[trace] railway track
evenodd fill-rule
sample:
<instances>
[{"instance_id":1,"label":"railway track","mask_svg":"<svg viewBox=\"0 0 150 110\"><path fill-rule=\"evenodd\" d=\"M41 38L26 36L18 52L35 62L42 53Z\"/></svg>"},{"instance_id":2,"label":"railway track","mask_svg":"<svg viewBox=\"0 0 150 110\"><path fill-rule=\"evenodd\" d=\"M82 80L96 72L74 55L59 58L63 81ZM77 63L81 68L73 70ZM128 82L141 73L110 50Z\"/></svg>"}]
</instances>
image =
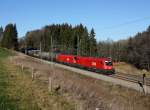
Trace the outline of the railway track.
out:
<instances>
[{"instance_id":1,"label":"railway track","mask_svg":"<svg viewBox=\"0 0 150 110\"><path fill-rule=\"evenodd\" d=\"M143 76L135 75L131 74L127 74L118 72L115 72L117 73L109 76L111 77L122 80L134 83L137 83L138 85L139 81L142 85L150 86L150 78L145 78L144 82L143 80ZM79 67L78 69L80 69ZM33 57L33 56L32 55L32 57ZM35 56L34 55L34 57L35 57ZM37 57L36 56L36 58L37 58ZM55 63L56 63L56 62L55 61ZM106 75L105 74L105 76L106 76Z\"/></svg>"},{"instance_id":2,"label":"railway track","mask_svg":"<svg viewBox=\"0 0 150 110\"><path fill-rule=\"evenodd\" d=\"M146 76L143 80L143 76L136 75L130 74L128 74L116 72L116 74L112 75L111 76L111 77L116 78L127 81L135 83L139 83L139 82L144 85L149 86L150 86L150 78L146 78Z\"/></svg>"},{"instance_id":3,"label":"railway track","mask_svg":"<svg viewBox=\"0 0 150 110\"><path fill-rule=\"evenodd\" d=\"M87 70L75 67L65 65L55 62L47 61L49 60L40 59L36 57L36 58L32 56L32 58L35 58L35 60L39 60L41 62L48 64L55 64L55 66L57 66L61 68L66 69L70 71L75 72L79 74L80 74L91 77L92 78L99 79L104 81L113 83L114 84L121 85L121 86L129 88L142 92L144 91L144 93L149 93L150 95L150 78L145 78L145 82L147 83L143 83L143 78L141 74L141 76L130 74L128 74L116 72L116 74L110 75L109 76L107 75L102 74ZM140 87L142 84L142 88ZM137 83L141 82L140 83L140 84ZM144 89L145 88L147 89Z\"/></svg>"}]
</instances>

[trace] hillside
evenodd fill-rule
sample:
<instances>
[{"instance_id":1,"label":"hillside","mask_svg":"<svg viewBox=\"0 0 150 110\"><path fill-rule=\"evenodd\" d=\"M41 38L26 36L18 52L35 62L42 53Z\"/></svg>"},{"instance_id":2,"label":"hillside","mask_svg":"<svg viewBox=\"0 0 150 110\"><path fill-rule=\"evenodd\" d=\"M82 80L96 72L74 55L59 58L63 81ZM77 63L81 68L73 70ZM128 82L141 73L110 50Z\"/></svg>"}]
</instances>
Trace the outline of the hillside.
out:
<instances>
[{"instance_id":1,"label":"hillside","mask_svg":"<svg viewBox=\"0 0 150 110\"><path fill-rule=\"evenodd\" d=\"M0 110L12 109L17 110L15 109L24 110L50 110L48 109L54 110L58 109L59 110L92 110L97 107L103 110L125 110L133 108L137 110L149 110L150 106L149 104L150 96L142 94L136 91L122 87L123 86L115 85L99 80L98 80L71 72L67 70L45 64L37 60L23 54L14 52L13 53L5 49L0 49L0 91L1 89L0 96ZM50 83L48 78L52 78Z\"/></svg>"},{"instance_id":2,"label":"hillside","mask_svg":"<svg viewBox=\"0 0 150 110\"><path fill-rule=\"evenodd\" d=\"M31 76L31 72L30 70L26 68L22 70L23 69L18 66L15 66L12 62L12 57L17 54L8 50L0 48L0 110L54 110L62 108L60 109L63 110L75 110L75 105L73 101L65 99L65 97L60 95L56 92L55 91L49 92L47 86L40 83L32 80Z\"/></svg>"},{"instance_id":3,"label":"hillside","mask_svg":"<svg viewBox=\"0 0 150 110\"><path fill-rule=\"evenodd\" d=\"M24 65L24 68L30 68L30 69L34 68L36 76L35 80L39 82L48 87L49 79L50 76L52 83L52 87L61 87L58 91L60 96L64 96L66 99L70 100L75 101L76 107L80 110L92 110L96 108L96 107L101 109L102 110L126 110L134 108L137 110L149 110L150 106L148 102L149 102L150 98L148 94L146 95L143 94L133 90L117 85L100 80L99 80L82 75L75 73L77 72L72 72L68 70L60 68L54 65L52 66L48 64L42 62L38 60L33 58L19 53L18 55L14 57L12 61L19 66Z\"/></svg>"}]
</instances>

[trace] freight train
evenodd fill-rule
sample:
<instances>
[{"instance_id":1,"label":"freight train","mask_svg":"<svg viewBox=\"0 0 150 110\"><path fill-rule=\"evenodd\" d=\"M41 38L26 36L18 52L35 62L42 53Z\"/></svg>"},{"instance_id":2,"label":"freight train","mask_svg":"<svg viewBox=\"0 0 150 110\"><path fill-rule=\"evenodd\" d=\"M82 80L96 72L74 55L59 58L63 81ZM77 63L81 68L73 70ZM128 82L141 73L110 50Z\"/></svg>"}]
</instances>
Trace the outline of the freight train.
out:
<instances>
[{"instance_id":1,"label":"freight train","mask_svg":"<svg viewBox=\"0 0 150 110\"><path fill-rule=\"evenodd\" d=\"M40 58L48 60L52 60L53 58L53 61L67 65L76 67L92 71L99 73L106 74L114 74L115 72L115 68L114 70L112 59L110 58L106 58L92 57L88 57L73 55L64 54L56 53L58 54L54 53L53 54L51 53L41 52L38 50L34 51L36 50L29 50L27 53L32 56L36 57L40 57Z\"/></svg>"}]
</instances>

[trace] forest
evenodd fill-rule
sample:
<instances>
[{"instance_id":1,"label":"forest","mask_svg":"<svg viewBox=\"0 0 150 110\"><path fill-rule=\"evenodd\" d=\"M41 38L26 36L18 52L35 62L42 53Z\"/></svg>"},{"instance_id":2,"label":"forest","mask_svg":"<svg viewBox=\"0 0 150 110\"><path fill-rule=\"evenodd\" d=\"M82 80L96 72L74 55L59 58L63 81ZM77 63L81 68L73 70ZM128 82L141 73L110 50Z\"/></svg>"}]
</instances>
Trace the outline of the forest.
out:
<instances>
[{"instance_id":1,"label":"forest","mask_svg":"<svg viewBox=\"0 0 150 110\"><path fill-rule=\"evenodd\" d=\"M96 42L94 29L91 29L91 30L89 33L87 27L83 26L82 24L75 26L74 27L66 23L64 24L54 24L46 26L39 30L34 30L26 33L25 37L20 40L20 47L24 47L31 48L31 47L39 49L41 45L41 50L44 51L48 52L52 49L59 52L69 54L77 54L83 56L96 56L97 54L97 42ZM25 43L27 44L24 44Z\"/></svg>"},{"instance_id":2,"label":"forest","mask_svg":"<svg viewBox=\"0 0 150 110\"><path fill-rule=\"evenodd\" d=\"M114 62L127 62L132 64L141 69L145 69L150 70L150 27L149 27L143 32L138 33L134 36L132 36L125 40L114 41L110 39L108 39L105 41L97 41L96 38L96 34L93 27L91 30L86 29L88 28L82 24L77 25L75 26L71 26L73 25L66 23L62 23L64 24L53 24L45 26L43 28L27 32L25 36L20 38L18 38L17 32L16 25L10 24L7 25L4 30L1 26L0 31L0 45L3 47L19 50L27 48L41 49L41 51L47 52L51 52L51 51L59 53L71 54L83 56L103 57L107 57L112 58Z\"/></svg>"}]
</instances>

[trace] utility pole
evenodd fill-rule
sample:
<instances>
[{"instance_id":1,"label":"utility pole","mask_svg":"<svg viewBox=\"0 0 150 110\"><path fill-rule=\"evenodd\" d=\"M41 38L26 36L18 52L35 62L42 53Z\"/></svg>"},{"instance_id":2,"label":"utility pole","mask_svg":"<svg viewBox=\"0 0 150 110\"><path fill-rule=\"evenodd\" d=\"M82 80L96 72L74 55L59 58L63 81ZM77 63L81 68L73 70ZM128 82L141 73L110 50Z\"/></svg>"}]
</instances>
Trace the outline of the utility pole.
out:
<instances>
[{"instance_id":1,"label":"utility pole","mask_svg":"<svg viewBox=\"0 0 150 110\"><path fill-rule=\"evenodd\" d=\"M42 45L40 40L40 57L42 60Z\"/></svg>"},{"instance_id":2,"label":"utility pole","mask_svg":"<svg viewBox=\"0 0 150 110\"><path fill-rule=\"evenodd\" d=\"M118 62L120 62L120 53L121 55L120 48L120 43L118 41Z\"/></svg>"},{"instance_id":3,"label":"utility pole","mask_svg":"<svg viewBox=\"0 0 150 110\"><path fill-rule=\"evenodd\" d=\"M53 39L51 34L51 60L53 63L53 40L52 42Z\"/></svg>"},{"instance_id":4,"label":"utility pole","mask_svg":"<svg viewBox=\"0 0 150 110\"><path fill-rule=\"evenodd\" d=\"M51 34L51 54L50 55L52 64L51 65L52 74L54 75L55 74L54 70L54 66L55 62L53 62L53 58L55 57L53 51L53 45L54 47L53 40L53 36Z\"/></svg>"},{"instance_id":5,"label":"utility pole","mask_svg":"<svg viewBox=\"0 0 150 110\"><path fill-rule=\"evenodd\" d=\"M91 43L91 38L90 41L90 58L91 56L91 48L92 44Z\"/></svg>"},{"instance_id":6,"label":"utility pole","mask_svg":"<svg viewBox=\"0 0 150 110\"><path fill-rule=\"evenodd\" d=\"M77 35L77 57L79 54L79 35Z\"/></svg>"},{"instance_id":7,"label":"utility pole","mask_svg":"<svg viewBox=\"0 0 150 110\"><path fill-rule=\"evenodd\" d=\"M27 56L27 41L25 41L25 53Z\"/></svg>"},{"instance_id":8,"label":"utility pole","mask_svg":"<svg viewBox=\"0 0 150 110\"><path fill-rule=\"evenodd\" d=\"M51 40L50 42L51 42L50 55L51 63L50 67L51 65L51 75L49 75L49 83L48 88L50 92L51 92L53 88L52 89L53 84L52 86L53 82L52 82L54 77L54 73L53 60L53 40L52 42L53 38L52 40L52 35L50 36Z\"/></svg>"}]
</instances>

